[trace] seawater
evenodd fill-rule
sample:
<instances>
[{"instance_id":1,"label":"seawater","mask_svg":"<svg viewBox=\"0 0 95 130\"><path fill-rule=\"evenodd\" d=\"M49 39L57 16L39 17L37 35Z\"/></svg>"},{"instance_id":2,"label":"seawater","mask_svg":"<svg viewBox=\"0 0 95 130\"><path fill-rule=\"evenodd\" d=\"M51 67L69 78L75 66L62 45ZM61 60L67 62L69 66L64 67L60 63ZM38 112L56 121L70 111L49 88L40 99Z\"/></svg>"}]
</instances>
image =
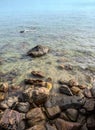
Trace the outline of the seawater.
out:
<instances>
[{"instance_id":1,"label":"seawater","mask_svg":"<svg viewBox=\"0 0 95 130\"><path fill-rule=\"evenodd\" d=\"M75 78L82 83L87 84L91 83L90 82L90 78L95 76L95 9L94 7L92 8L84 8L76 9L78 8L72 9L67 9L61 12L37 13L30 12L14 13L8 13L0 12L0 58L2 59L2 63L0 66L0 72L4 73L5 74L13 72L16 72L17 74L12 83L13 84L18 84L26 78L31 77L30 72L33 70L40 70L44 72L46 76L47 77L51 77L56 86L57 81L60 79L68 80L72 78ZM34 59L26 56L27 51L38 44L49 46L51 50L48 54L40 58L36 58ZM73 70L71 71L57 69L60 64L65 65L69 64L73 66ZM24 34L18 33L22 30L27 30Z\"/></svg>"}]
</instances>

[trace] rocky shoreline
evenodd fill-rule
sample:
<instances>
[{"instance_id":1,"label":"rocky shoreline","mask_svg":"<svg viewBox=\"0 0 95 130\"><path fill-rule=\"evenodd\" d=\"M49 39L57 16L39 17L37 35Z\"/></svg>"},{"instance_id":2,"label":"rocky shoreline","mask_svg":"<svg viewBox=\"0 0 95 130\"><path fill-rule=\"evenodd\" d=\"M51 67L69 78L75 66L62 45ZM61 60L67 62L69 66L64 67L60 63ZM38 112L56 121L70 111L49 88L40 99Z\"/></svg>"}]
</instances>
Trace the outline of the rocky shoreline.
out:
<instances>
[{"instance_id":1,"label":"rocky shoreline","mask_svg":"<svg viewBox=\"0 0 95 130\"><path fill-rule=\"evenodd\" d=\"M48 77L45 77L45 76L44 72L38 71L33 70L32 72L31 70L31 76L32 74L33 78L28 78L24 79L23 83L24 87L18 86L12 86L5 82L0 82L0 130L95 130L95 85L94 80L91 88L89 88L85 85L78 82L74 79L68 80L70 81L60 80L58 82L59 85L58 92L53 92L53 83L52 78ZM34 58L42 56L48 53L49 52L49 48L41 45L39 45L28 51L27 55ZM66 66L66 69L72 69L71 66ZM60 70L64 68L64 66L60 66Z\"/></svg>"}]
</instances>

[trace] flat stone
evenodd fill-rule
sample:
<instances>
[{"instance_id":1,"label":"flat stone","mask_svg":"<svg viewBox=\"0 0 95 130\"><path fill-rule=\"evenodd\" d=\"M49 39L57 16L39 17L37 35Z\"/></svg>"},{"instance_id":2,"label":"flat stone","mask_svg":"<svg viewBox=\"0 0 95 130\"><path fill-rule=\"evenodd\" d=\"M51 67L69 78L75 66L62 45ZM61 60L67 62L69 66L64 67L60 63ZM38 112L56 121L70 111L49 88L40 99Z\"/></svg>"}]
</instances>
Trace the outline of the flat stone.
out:
<instances>
[{"instance_id":1,"label":"flat stone","mask_svg":"<svg viewBox=\"0 0 95 130\"><path fill-rule=\"evenodd\" d=\"M95 116L94 115L90 116L87 120L87 126L88 130L95 130Z\"/></svg>"},{"instance_id":2,"label":"flat stone","mask_svg":"<svg viewBox=\"0 0 95 130\"><path fill-rule=\"evenodd\" d=\"M33 126L37 124L39 122L45 120L45 116L42 111L41 108L34 108L29 111L28 112L26 115L26 118L29 120L31 120L31 126Z\"/></svg>"},{"instance_id":3,"label":"flat stone","mask_svg":"<svg viewBox=\"0 0 95 130\"><path fill-rule=\"evenodd\" d=\"M16 107L19 112L21 112L25 113L29 111L30 105L28 102L19 102Z\"/></svg>"},{"instance_id":4,"label":"flat stone","mask_svg":"<svg viewBox=\"0 0 95 130\"><path fill-rule=\"evenodd\" d=\"M95 106L95 101L93 99L90 99L86 100L86 101L83 107L89 112L93 111Z\"/></svg>"},{"instance_id":5,"label":"flat stone","mask_svg":"<svg viewBox=\"0 0 95 130\"><path fill-rule=\"evenodd\" d=\"M36 77L43 78L45 77L44 73L40 71L32 71L31 74Z\"/></svg>"},{"instance_id":6,"label":"flat stone","mask_svg":"<svg viewBox=\"0 0 95 130\"><path fill-rule=\"evenodd\" d=\"M27 52L27 56L28 55L32 57L39 57L44 55L48 53L49 52L49 48L45 46L41 45L38 45L36 46Z\"/></svg>"},{"instance_id":7,"label":"flat stone","mask_svg":"<svg viewBox=\"0 0 95 130\"><path fill-rule=\"evenodd\" d=\"M55 122L55 124L58 130L80 130L81 126L80 123L78 123L68 122L61 119L57 119Z\"/></svg>"},{"instance_id":8,"label":"flat stone","mask_svg":"<svg viewBox=\"0 0 95 130\"><path fill-rule=\"evenodd\" d=\"M67 85L63 85L59 88L60 92L61 93L71 96L73 95L73 94Z\"/></svg>"},{"instance_id":9,"label":"flat stone","mask_svg":"<svg viewBox=\"0 0 95 130\"><path fill-rule=\"evenodd\" d=\"M70 108L66 110L66 113L70 120L72 121L76 121L78 116L78 111L75 109L70 109Z\"/></svg>"},{"instance_id":10,"label":"flat stone","mask_svg":"<svg viewBox=\"0 0 95 130\"><path fill-rule=\"evenodd\" d=\"M52 94L45 104L45 107L52 107L57 105L63 110L70 108L79 108L83 106L85 101L85 99L81 99L80 97L76 96L65 96L61 94L54 94L56 95Z\"/></svg>"},{"instance_id":11,"label":"flat stone","mask_svg":"<svg viewBox=\"0 0 95 130\"><path fill-rule=\"evenodd\" d=\"M55 107L47 108L46 107L46 111L48 118L53 119L57 117L58 117L61 112L60 108L58 107L60 106L53 106Z\"/></svg>"}]
</instances>

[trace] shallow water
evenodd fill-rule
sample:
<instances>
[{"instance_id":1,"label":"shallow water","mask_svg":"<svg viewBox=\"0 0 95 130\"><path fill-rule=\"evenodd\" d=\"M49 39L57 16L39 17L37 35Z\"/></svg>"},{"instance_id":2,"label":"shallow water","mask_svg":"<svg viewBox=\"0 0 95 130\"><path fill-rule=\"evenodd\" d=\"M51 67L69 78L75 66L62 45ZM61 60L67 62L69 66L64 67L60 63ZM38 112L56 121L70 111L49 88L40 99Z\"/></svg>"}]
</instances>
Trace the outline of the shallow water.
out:
<instances>
[{"instance_id":1,"label":"shallow water","mask_svg":"<svg viewBox=\"0 0 95 130\"><path fill-rule=\"evenodd\" d=\"M19 84L25 78L29 77L32 70L40 70L44 72L47 78L48 77L52 77L56 87L57 87L56 84L57 80L62 79L60 78L67 80L73 78L75 78L82 83L89 85L91 80L90 77L94 77L95 75L95 13L93 13L94 9L87 10L83 9L78 9L76 10L63 10L65 11L60 13L44 14L31 14L31 12L18 14L5 14L0 16L0 56L2 60L2 64L0 66L0 71L3 73L16 72L17 74L14 78L14 80L10 83L15 84ZM33 59L29 57L26 56L27 51L38 44L49 46L52 50L47 55L40 58ZM59 64L69 64L73 66L73 70L72 71L62 70L58 69ZM22 34L18 32L24 29L29 31Z\"/></svg>"}]
</instances>

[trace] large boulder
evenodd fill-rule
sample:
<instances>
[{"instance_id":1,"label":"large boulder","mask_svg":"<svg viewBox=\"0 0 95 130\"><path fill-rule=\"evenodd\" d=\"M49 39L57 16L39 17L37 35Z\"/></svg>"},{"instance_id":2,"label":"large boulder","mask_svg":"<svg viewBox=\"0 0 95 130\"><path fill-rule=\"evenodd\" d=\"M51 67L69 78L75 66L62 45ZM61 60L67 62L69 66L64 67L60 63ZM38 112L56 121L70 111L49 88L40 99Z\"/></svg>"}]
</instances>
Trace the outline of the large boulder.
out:
<instances>
[{"instance_id":1,"label":"large boulder","mask_svg":"<svg viewBox=\"0 0 95 130\"><path fill-rule=\"evenodd\" d=\"M39 57L44 55L48 53L49 49L48 47L40 45L37 45L37 46L28 51L27 54L28 55L32 57Z\"/></svg>"}]
</instances>

